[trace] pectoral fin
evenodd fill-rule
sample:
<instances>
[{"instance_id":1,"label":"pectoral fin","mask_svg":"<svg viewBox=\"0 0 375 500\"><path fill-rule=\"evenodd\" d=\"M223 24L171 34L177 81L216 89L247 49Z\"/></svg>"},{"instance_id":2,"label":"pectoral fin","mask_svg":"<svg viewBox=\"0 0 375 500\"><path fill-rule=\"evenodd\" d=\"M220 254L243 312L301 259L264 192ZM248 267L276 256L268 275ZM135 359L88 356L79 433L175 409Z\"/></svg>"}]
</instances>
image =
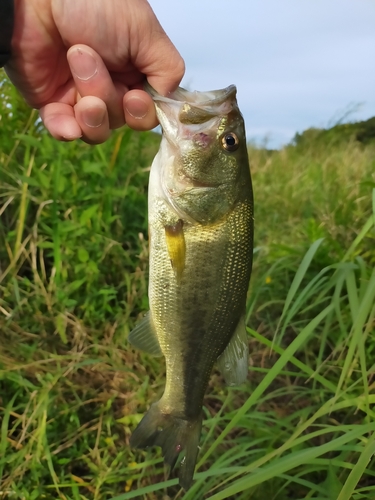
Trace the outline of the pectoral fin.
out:
<instances>
[{"instance_id":1,"label":"pectoral fin","mask_svg":"<svg viewBox=\"0 0 375 500\"><path fill-rule=\"evenodd\" d=\"M151 355L158 357L163 355L159 343L152 320L150 310L128 335L128 341L136 348L145 352Z\"/></svg>"},{"instance_id":2,"label":"pectoral fin","mask_svg":"<svg viewBox=\"0 0 375 500\"><path fill-rule=\"evenodd\" d=\"M169 225L165 226L165 233L168 252L171 264L178 282L180 281L185 265L186 246L183 228L183 222L180 218L174 225Z\"/></svg>"},{"instance_id":3,"label":"pectoral fin","mask_svg":"<svg viewBox=\"0 0 375 500\"><path fill-rule=\"evenodd\" d=\"M246 380L248 371L248 358L249 352L247 335L244 317L241 317L236 329L227 347L218 359L218 367L225 379L226 384L229 386L239 385Z\"/></svg>"}]
</instances>

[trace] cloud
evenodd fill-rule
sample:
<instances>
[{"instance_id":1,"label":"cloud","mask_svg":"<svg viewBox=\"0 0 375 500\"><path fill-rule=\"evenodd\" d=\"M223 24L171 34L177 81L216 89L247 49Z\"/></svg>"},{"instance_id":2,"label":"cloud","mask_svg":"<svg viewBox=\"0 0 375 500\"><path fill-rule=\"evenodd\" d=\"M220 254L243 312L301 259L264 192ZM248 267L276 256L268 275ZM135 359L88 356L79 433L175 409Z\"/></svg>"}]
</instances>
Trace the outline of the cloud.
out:
<instances>
[{"instance_id":1,"label":"cloud","mask_svg":"<svg viewBox=\"0 0 375 500\"><path fill-rule=\"evenodd\" d=\"M324 126L352 103L363 103L362 107L352 118L363 119L375 115L375 3L371 0L282 0L239 0L234 3L223 0L191 0L179 4L177 9L173 0L151 0L150 2L167 33L185 58L187 70L184 81L191 89L206 90L221 88L233 83L237 84L240 107L246 119L248 135L259 137L264 133L270 135L270 143L274 147L289 141L295 133L311 126Z\"/></svg>"}]
</instances>

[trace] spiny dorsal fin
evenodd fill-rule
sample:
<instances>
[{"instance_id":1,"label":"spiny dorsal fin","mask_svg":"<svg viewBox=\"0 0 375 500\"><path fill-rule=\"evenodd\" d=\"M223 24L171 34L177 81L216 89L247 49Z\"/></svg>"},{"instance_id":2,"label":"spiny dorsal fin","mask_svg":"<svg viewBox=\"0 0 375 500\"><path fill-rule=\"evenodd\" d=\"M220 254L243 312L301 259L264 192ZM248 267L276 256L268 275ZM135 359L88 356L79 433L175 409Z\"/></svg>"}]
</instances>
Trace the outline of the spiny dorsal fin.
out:
<instances>
[{"instance_id":1,"label":"spiny dorsal fin","mask_svg":"<svg viewBox=\"0 0 375 500\"><path fill-rule=\"evenodd\" d=\"M248 358L249 352L248 345L248 341L244 316L240 320L230 341L223 353L218 357L218 367L225 379L226 385L231 386L240 385L246 380L248 372Z\"/></svg>"},{"instance_id":2,"label":"spiny dorsal fin","mask_svg":"<svg viewBox=\"0 0 375 500\"><path fill-rule=\"evenodd\" d=\"M139 323L135 327L130 333L128 337L128 341L136 348L154 356L158 357L163 355L159 343L152 320L151 313L152 312L148 311Z\"/></svg>"}]
</instances>

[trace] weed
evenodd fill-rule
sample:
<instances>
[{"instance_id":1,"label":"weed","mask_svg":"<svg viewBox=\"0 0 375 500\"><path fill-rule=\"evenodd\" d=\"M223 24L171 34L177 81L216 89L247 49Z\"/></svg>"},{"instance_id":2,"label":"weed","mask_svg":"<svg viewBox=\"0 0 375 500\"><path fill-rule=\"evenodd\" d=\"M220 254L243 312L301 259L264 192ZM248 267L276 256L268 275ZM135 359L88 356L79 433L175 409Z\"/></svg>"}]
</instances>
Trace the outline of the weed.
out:
<instances>
[{"instance_id":1,"label":"weed","mask_svg":"<svg viewBox=\"0 0 375 500\"><path fill-rule=\"evenodd\" d=\"M313 134L296 144L274 152L249 147L255 191L256 241L254 268L247 304L247 319L251 356L249 382L238 388L225 388L218 372L214 370L205 402L201 449L193 488L183 494L167 471L159 450L136 452L129 447L129 436L149 404L160 395L164 382L164 362L136 352L127 344L127 335L140 315L147 310L148 251L146 213L148 169L159 143L158 134L133 132L125 127L102 146L91 147L81 143L60 143L51 139L5 79L1 80L0 189L0 499L126 500L132 498L159 499L296 499L355 500L375 498L374 452L375 276L374 266L375 204L374 144L339 139L330 132L324 141Z\"/></svg>"}]
</instances>

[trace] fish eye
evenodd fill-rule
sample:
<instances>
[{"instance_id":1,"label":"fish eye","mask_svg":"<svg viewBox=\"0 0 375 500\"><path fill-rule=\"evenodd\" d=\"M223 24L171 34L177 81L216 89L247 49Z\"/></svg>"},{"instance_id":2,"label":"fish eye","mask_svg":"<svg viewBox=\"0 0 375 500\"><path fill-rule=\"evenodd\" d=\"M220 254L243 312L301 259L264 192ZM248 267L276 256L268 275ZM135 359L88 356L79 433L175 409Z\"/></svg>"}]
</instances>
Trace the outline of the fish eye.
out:
<instances>
[{"instance_id":1,"label":"fish eye","mask_svg":"<svg viewBox=\"0 0 375 500\"><path fill-rule=\"evenodd\" d=\"M232 132L223 135L221 140L223 148L227 150L228 151L232 152L238 149L239 145L239 140L237 136Z\"/></svg>"}]
</instances>

